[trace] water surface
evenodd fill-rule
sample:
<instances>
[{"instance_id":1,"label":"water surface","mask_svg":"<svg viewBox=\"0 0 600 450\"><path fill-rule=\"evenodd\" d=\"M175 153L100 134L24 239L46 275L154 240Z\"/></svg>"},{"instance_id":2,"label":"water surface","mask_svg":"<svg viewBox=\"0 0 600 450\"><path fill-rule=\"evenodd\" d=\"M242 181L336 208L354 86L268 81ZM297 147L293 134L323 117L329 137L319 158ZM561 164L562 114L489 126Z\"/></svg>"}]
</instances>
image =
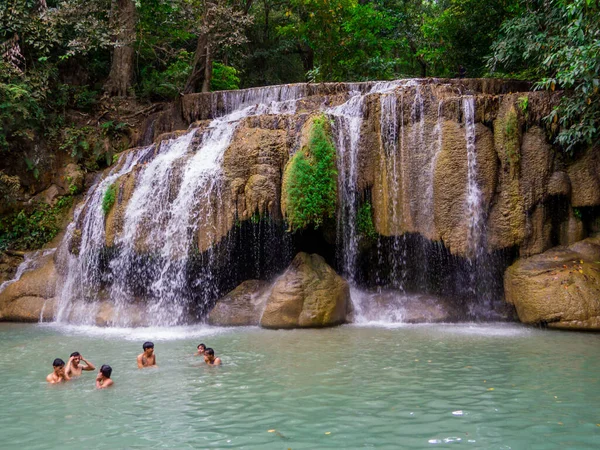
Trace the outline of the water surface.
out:
<instances>
[{"instance_id":1,"label":"water surface","mask_svg":"<svg viewBox=\"0 0 600 450\"><path fill-rule=\"evenodd\" d=\"M276 449L369 448L385 449L462 447L492 449L600 448L600 334L542 331L514 325L427 325L390 327L350 326L321 330L268 331L255 328L230 329L199 327L136 329L106 329L68 326L0 324L0 399L0 440L2 449L89 448L231 448ZM66 358L75 349L97 365L112 364L115 387L101 392L94 389L95 373L85 373L81 378L62 386L44 383L54 357ZM154 340L159 370L137 370L135 361L144 340ZM222 367L207 367L193 354L200 341L215 348L224 363Z\"/></svg>"}]
</instances>

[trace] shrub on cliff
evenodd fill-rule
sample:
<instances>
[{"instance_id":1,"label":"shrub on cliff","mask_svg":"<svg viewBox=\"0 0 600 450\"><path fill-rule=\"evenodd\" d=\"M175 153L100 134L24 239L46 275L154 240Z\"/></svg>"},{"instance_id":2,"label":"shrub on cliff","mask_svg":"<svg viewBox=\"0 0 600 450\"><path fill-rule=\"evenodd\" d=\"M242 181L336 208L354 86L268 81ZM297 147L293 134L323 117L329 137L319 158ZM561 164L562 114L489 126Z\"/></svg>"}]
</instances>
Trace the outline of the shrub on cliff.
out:
<instances>
[{"instance_id":1,"label":"shrub on cliff","mask_svg":"<svg viewBox=\"0 0 600 450\"><path fill-rule=\"evenodd\" d=\"M286 167L283 183L282 204L284 214L292 231L305 228L311 225L317 228L322 225L324 220L335 216L337 188L336 150L331 137L329 120L324 116L320 116L312 119L308 143L293 156Z\"/></svg>"}]
</instances>

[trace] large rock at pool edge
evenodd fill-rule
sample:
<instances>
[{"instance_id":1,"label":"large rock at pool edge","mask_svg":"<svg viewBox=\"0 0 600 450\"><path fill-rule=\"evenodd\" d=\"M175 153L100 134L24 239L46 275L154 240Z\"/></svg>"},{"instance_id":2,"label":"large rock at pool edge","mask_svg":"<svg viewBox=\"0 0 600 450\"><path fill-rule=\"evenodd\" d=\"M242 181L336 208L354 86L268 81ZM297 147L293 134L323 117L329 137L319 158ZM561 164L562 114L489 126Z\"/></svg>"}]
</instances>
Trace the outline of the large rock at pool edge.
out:
<instances>
[{"instance_id":1,"label":"large rock at pool edge","mask_svg":"<svg viewBox=\"0 0 600 450\"><path fill-rule=\"evenodd\" d=\"M58 277L53 258L53 253L38 258L32 266L31 270L27 271L16 281L10 284L0 292L0 321L37 322L41 319L45 321L53 319L56 300L55 298L56 285Z\"/></svg>"},{"instance_id":2,"label":"large rock at pool edge","mask_svg":"<svg viewBox=\"0 0 600 450\"><path fill-rule=\"evenodd\" d=\"M214 307L209 314L208 321L209 325L226 326L244 326L259 325L262 313L265 306L270 285L268 282L259 280L246 280L222 298L218 300Z\"/></svg>"},{"instance_id":3,"label":"large rock at pool edge","mask_svg":"<svg viewBox=\"0 0 600 450\"><path fill-rule=\"evenodd\" d=\"M504 280L506 301L515 305L519 318L523 323L546 324L552 328L587 330L600 330L600 237L593 237L576 243L568 247L557 247L535 256L519 260L507 269Z\"/></svg>"},{"instance_id":4,"label":"large rock at pool edge","mask_svg":"<svg viewBox=\"0 0 600 450\"><path fill-rule=\"evenodd\" d=\"M294 328L335 326L344 323L350 301L349 284L341 277L325 262L324 258L316 254L298 253L284 274L277 279L268 298L260 323L263 328Z\"/></svg>"}]
</instances>

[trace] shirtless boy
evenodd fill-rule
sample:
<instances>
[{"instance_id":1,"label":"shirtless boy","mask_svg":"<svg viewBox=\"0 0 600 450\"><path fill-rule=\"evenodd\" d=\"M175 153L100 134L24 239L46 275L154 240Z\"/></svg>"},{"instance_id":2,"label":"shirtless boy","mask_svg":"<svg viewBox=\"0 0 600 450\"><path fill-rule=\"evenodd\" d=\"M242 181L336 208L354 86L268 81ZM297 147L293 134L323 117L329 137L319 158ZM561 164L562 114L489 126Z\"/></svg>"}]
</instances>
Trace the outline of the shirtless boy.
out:
<instances>
[{"instance_id":1,"label":"shirtless boy","mask_svg":"<svg viewBox=\"0 0 600 450\"><path fill-rule=\"evenodd\" d=\"M101 366L101 367L96 378L96 389L102 389L107 388L115 384L111 378L112 368L106 364Z\"/></svg>"},{"instance_id":2,"label":"shirtless boy","mask_svg":"<svg viewBox=\"0 0 600 450\"><path fill-rule=\"evenodd\" d=\"M154 367L158 367L156 363L156 356L154 353L154 344L151 342L145 342L143 345L144 352L137 357L137 362L138 368Z\"/></svg>"},{"instance_id":3,"label":"shirtless boy","mask_svg":"<svg viewBox=\"0 0 600 450\"><path fill-rule=\"evenodd\" d=\"M48 383L54 384L69 381L70 377L65 373L65 364L63 360L59 358L56 358L53 363L53 372L48 375L46 379Z\"/></svg>"},{"instance_id":4,"label":"shirtless boy","mask_svg":"<svg viewBox=\"0 0 600 450\"><path fill-rule=\"evenodd\" d=\"M217 357L215 357L213 348L207 348L204 353L204 360L206 364L211 365L221 365L221 359Z\"/></svg>"},{"instance_id":5,"label":"shirtless boy","mask_svg":"<svg viewBox=\"0 0 600 450\"><path fill-rule=\"evenodd\" d=\"M205 353L206 348L205 344L202 343L197 346L197 354L196 352L195 356L204 356L204 351Z\"/></svg>"},{"instance_id":6,"label":"shirtless boy","mask_svg":"<svg viewBox=\"0 0 600 450\"><path fill-rule=\"evenodd\" d=\"M81 375L83 371L91 371L95 370L95 366L84 358L82 356L79 352L73 352L70 357L65 369L65 373L70 377L77 377ZM80 362L86 363L85 365L81 365Z\"/></svg>"}]
</instances>

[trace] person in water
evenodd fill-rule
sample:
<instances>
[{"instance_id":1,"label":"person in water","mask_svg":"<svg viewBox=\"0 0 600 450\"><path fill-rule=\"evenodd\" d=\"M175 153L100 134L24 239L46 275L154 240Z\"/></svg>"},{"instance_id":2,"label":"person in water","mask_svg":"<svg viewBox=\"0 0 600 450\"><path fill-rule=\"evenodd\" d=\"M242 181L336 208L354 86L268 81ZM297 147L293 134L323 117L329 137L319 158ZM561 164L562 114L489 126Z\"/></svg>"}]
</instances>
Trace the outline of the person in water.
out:
<instances>
[{"instance_id":1,"label":"person in water","mask_svg":"<svg viewBox=\"0 0 600 450\"><path fill-rule=\"evenodd\" d=\"M63 360L57 357L53 362L53 372L48 375L46 379L48 383L54 384L69 381L70 378L65 371L65 364Z\"/></svg>"},{"instance_id":2,"label":"person in water","mask_svg":"<svg viewBox=\"0 0 600 450\"><path fill-rule=\"evenodd\" d=\"M205 353L206 348L205 344L201 343L197 346L197 354L196 352L195 356L204 356L204 351Z\"/></svg>"},{"instance_id":3,"label":"person in water","mask_svg":"<svg viewBox=\"0 0 600 450\"><path fill-rule=\"evenodd\" d=\"M80 376L83 371L91 371L95 370L95 366L84 358L82 356L79 352L73 352L70 356L69 360L66 365L65 372L71 378ZM80 365L81 361L86 365Z\"/></svg>"},{"instance_id":4,"label":"person in water","mask_svg":"<svg viewBox=\"0 0 600 450\"><path fill-rule=\"evenodd\" d=\"M151 342L145 342L143 345L144 352L137 357L137 362L138 368L154 367L158 367L156 363L156 356L154 353L154 344Z\"/></svg>"},{"instance_id":5,"label":"person in water","mask_svg":"<svg viewBox=\"0 0 600 450\"><path fill-rule=\"evenodd\" d=\"M206 364L211 365L221 365L221 359L217 357L215 357L214 350L211 348L206 348L205 352L204 353L204 360Z\"/></svg>"},{"instance_id":6,"label":"person in water","mask_svg":"<svg viewBox=\"0 0 600 450\"><path fill-rule=\"evenodd\" d=\"M114 384L113 380L110 378L112 373L112 368L106 364L101 366L101 367L96 378L96 388L101 389L108 388Z\"/></svg>"}]
</instances>

